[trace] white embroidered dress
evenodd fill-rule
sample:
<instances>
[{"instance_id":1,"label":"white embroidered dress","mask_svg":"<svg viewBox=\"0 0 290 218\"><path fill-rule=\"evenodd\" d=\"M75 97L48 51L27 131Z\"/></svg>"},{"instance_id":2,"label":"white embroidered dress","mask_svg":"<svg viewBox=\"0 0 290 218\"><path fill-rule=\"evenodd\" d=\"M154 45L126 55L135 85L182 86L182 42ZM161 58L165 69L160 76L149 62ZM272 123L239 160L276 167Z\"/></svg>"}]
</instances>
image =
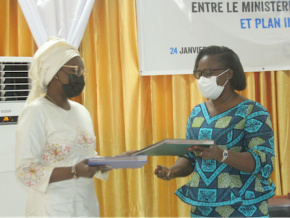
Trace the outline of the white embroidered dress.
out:
<instances>
[{"instance_id":1,"label":"white embroidered dress","mask_svg":"<svg viewBox=\"0 0 290 218\"><path fill-rule=\"evenodd\" d=\"M87 158L97 156L96 147L96 140L90 114L84 106L72 101L68 101L72 109L68 110L61 109L43 97L37 99L29 104L22 113L18 124L16 138L16 173L18 178L25 184L30 187L30 191L26 208L26 216L33 216L99 216L99 207L94 187L94 179L86 178L71 179L49 184L49 180L52 172L55 167L69 167ZM99 173L95 177L106 180L109 173Z\"/></svg>"}]
</instances>

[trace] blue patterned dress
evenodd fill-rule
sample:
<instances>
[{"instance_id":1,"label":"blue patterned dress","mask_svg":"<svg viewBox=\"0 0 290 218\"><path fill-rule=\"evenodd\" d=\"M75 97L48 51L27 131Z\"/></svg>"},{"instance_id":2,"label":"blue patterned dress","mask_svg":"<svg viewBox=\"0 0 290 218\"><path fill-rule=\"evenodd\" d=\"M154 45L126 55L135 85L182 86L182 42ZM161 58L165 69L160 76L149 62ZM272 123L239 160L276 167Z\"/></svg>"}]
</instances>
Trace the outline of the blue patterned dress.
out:
<instances>
[{"instance_id":1,"label":"blue patterned dress","mask_svg":"<svg viewBox=\"0 0 290 218\"><path fill-rule=\"evenodd\" d=\"M215 216L230 217L268 216L268 208L267 199L274 196L275 186L269 177L273 169L274 161L275 157L274 152L274 136L272 128L270 116L266 109L261 105L253 101L247 100L228 110L211 118L204 102L193 109L188 120L186 138L189 139L214 139L217 145L221 148L236 152L250 152L254 157L256 166L252 173L243 172L225 164L214 160L205 160L193 153L189 153L183 157L191 161L194 168L192 176L188 183L177 190L175 194L186 203L192 205L191 210L191 216L204 216L211 217Z\"/></svg>"}]
</instances>

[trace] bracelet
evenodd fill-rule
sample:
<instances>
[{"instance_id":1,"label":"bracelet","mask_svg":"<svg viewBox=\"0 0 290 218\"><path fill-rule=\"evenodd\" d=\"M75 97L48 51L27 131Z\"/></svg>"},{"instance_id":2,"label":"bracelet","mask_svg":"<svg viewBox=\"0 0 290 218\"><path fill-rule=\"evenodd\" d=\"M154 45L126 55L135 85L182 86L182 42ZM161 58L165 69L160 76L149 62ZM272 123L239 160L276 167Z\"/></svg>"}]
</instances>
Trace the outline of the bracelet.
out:
<instances>
[{"instance_id":1,"label":"bracelet","mask_svg":"<svg viewBox=\"0 0 290 218\"><path fill-rule=\"evenodd\" d=\"M224 150L223 153L223 157L221 161L219 162L224 162L228 156L228 150Z\"/></svg>"},{"instance_id":2,"label":"bracelet","mask_svg":"<svg viewBox=\"0 0 290 218\"><path fill-rule=\"evenodd\" d=\"M71 171L73 174L73 178L76 179L78 178L76 170L75 165L72 166L72 171Z\"/></svg>"}]
</instances>

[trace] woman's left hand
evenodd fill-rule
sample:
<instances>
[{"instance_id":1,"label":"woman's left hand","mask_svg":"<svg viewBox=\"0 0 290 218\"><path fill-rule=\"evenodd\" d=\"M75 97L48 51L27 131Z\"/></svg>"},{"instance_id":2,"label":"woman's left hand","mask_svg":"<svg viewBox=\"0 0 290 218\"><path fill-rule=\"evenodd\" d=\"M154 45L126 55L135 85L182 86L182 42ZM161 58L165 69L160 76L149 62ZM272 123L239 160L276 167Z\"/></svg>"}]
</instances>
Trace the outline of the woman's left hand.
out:
<instances>
[{"instance_id":1,"label":"woman's left hand","mask_svg":"<svg viewBox=\"0 0 290 218\"><path fill-rule=\"evenodd\" d=\"M193 147L188 149L188 151L195 151L197 155L201 157L206 160L211 159L218 160L216 161L221 161L223 152L223 149L219 148L216 144L212 146L193 146Z\"/></svg>"}]
</instances>

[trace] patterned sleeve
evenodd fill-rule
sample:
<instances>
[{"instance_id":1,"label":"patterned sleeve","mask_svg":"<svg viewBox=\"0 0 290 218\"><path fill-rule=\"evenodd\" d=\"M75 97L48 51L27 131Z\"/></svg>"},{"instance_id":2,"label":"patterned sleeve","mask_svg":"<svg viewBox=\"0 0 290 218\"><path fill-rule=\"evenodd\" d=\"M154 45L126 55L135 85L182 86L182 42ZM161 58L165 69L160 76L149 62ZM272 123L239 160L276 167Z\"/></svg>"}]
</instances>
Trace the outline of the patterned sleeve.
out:
<instances>
[{"instance_id":1,"label":"patterned sleeve","mask_svg":"<svg viewBox=\"0 0 290 218\"><path fill-rule=\"evenodd\" d=\"M82 105L78 103L77 104L80 109L81 109L81 113L84 118L85 116L85 118L87 122L86 127L87 125L87 127L93 135L94 133L94 128L91 116L89 111ZM109 171L104 172L98 171L94 174L94 178L96 178L105 181L107 180L109 175ZM100 157L94 147L94 149L91 154L88 158L93 157ZM96 141L95 138L95 134L94 137L94 142ZM73 102L71 102L75 104L77 103Z\"/></svg>"},{"instance_id":2,"label":"patterned sleeve","mask_svg":"<svg viewBox=\"0 0 290 218\"><path fill-rule=\"evenodd\" d=\"M188 159L192 164L192 166L194 166L196 161L196 157L194 152L189 152L191 153L188 153L180 157L182 157ZM193 139L190 136L190 132L192 120L192 114L191 114L188 119L186 130L186 139Z\"/></svg>"},{"instance_id":3,"label":"patterned sleeve","mask_svg":"<svg viewBox=\"0 0 290 218\"><path fill-rule=\"evenodd\" d=\"M53 170L53 167L46 165L45 164L42 158L42 150L44 147L46 139L45 123L43 115L41 113L35 105L27 106L22 113L18 123L16 134L16 168L15 173L19 180L26 185L41 192L45 192L49 183L50 177Z\"/></svg>"},{"instance_id":4,"label":"patterned sleeve","mask_svg":"<svg viewBox=\"0 0 290 218\"><path fill-rule=\"evenodd\" d=\"M256 176L257 178L262 179L268 179L273 170L275 157L274 150L274 134L272 128L271 119L269 114L263 106L258 103L256 103L251 113L247 116L245 126L245 142L248 150L253 156L255 160L255 168L252 174Z\"/></svg>"}]
</instances>

